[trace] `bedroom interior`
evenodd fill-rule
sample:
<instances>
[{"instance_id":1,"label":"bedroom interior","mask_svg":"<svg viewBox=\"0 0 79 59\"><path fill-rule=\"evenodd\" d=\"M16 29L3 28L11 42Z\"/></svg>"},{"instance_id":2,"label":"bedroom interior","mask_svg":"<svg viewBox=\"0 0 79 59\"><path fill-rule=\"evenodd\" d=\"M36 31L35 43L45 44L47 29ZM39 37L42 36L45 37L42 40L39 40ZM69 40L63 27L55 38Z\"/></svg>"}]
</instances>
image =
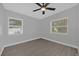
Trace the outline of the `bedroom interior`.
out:
<instances>
[{"instance_id":1,"label":"bedroom interior","mask_svg":"<svg viewBox=\"0 0 79 59\"><path fill-rule=\"evenodd\" d=\"M79 13L79 4L77 3L0 3L0 55L3 56L79 56L79 39L78 41L79 35L78 37L79 33L78 33L79 31L79 19L78 21L79 15L78 17Z\"/></svg>"}]
</instances>

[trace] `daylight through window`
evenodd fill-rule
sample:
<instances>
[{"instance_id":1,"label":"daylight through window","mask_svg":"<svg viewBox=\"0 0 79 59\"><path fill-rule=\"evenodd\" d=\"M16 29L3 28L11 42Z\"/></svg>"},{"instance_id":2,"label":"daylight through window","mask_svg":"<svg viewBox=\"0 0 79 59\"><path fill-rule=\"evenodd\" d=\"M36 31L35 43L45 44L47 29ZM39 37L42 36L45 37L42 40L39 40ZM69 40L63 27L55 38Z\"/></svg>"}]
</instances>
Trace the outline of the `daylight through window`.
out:
<instances>
[{"instance_id":1,"label":"daylight through window","mask_svg":"<svg viewBox=\"0 0 79 59\"><path fill-rule=\"evenodd\" d=\"M10 18L9 19L9 23L8 28L8 32L10 35L13 34L22 34L23 32L23 20L22 19Z\"/></svg>"},{"instance_id":2,"label":"daylight through window","mask_svg":"<svg viewBox=\"0 0 79 59\"><path fill-rule=\"evenodd\" d=\"M67 17L63 17L65 18L58 19L60 20L52 21L51 25L52 23L52 32L59 33L67 33L67 26L68 28L67 23Z\"/></svg>"}]
</instances>

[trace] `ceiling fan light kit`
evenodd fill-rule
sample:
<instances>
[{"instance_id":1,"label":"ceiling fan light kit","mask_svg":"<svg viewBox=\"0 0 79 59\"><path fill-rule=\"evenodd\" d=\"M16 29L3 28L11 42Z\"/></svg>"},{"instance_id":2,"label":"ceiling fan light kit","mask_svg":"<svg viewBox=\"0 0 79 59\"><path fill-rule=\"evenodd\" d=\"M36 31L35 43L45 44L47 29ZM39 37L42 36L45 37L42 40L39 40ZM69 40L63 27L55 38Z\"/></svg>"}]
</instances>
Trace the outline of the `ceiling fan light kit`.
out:
<instances>
[{"instance_id":1,"label":"ceiling fan light kit","mask_svg":"<svg viewBox=\"0 0 79 59\"><path fill-rule=\"evenodd\" d=\"M43 8L40 9L43 11L45 11L47 9L43 7Z\"/></svg>"},{"instance_id":2,"label":"ceiling fan light kit","mask_svg":"<svg viewBox=\"0 0 79 59\"><path fill-rule=\"evenodd\" d=\"M46 7L51 3L34 3L40 7L40 8L33 10L33 12L35 12L41 10L43 15L44 15L46 10L48 10L55 11L56 9L57 8Z\"/></svg>"}]
</instances>

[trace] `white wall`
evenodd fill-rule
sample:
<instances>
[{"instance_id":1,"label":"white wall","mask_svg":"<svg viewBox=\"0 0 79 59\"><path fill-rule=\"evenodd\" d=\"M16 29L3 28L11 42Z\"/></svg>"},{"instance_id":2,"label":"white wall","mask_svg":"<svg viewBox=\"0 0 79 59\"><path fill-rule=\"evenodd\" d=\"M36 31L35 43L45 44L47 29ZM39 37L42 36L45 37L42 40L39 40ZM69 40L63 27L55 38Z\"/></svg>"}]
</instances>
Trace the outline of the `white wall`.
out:
<instances>
[{"instance_id":1,"label":"white wall","mask_svg":"<svg viewBox=\"0 0 79 59\"><path fill-rule=\"evenodd\" d=\"M40 28L41 36L52 40L61 42L72 45L79 47L79 16L78 18L79 6L78 8L79 5L76 6L70 9L66 10L64 10L64 11L57 14L53 15L50 17L44 19L40 21L41 25L40 23L41 27L40 25L41 30ZM63 17L67 17L66 16L68 17L68 34L67 35L59 34L52 34L54 33L50 34L50 24L51 20L55 20Z\"/></svg>"},{"instance_id":2,"label":"white wall","mask_svg":"<svg viewBox=\"0 0 79 59\"><path fill-rule=\"evenodd\" d=\"M29 41L27 40L32 39L38 37L39 30L37 29L39 29L39 25L38 20L35 19L21 14L7 10L5 10L5 12L4 19L5 17L3 24L3 32L4 30L3 35L4 35L2 43L4 46L14 44L18 42ZM23 24L24 22L23 29L24 27L23 34L24 35L8 35L8 17L14 17L19 19L23 19Z\"/></svg>"},{"instance_id":3,"label":"white wall","mask_svg":"<svg viewBox=\"0 0 79 59\"><path fill-rule=\"evenodd\" d=\"M4 9L1 3L0 4L0 47L4 46L3 45L3 26L4 14Z\"/></svg>"},{"instance_id":4,"label":"white wall","mask_svg":"<svg viewBox=\"0 0 79 59\"><path fill-rule=\"evenodd\" d=\"M57 14L53 15L50 17L46 18L42 20L38 20L24 15L14 12L7 10L6 11L0 3L0 25L2 28L2 33L3 31L2 37L0 34L0 46L8 45L11 44L23 41L27 41L26 40L38 37L42 37L49 38L49 39L61 42L72 45L78 46L79 48L79 39L78 41L79 35L78 37L79 33L79 29L78 24L79 26L78 21L79 23L78 17L79 19L78 14L79 16L79 10L78 12L79 8L79 5L67 10L64 10L64 11ZM57 34L52 34L54 33L50 34L50 21L53 20L67 16L69 17L68 22L68 34L67 35ZM24 31L23 35L18 35L20 36L14 35L10 35L12 36L8 35L8 17L14 17L19 18L24 20Z\"/></svg>"}]
</instances>

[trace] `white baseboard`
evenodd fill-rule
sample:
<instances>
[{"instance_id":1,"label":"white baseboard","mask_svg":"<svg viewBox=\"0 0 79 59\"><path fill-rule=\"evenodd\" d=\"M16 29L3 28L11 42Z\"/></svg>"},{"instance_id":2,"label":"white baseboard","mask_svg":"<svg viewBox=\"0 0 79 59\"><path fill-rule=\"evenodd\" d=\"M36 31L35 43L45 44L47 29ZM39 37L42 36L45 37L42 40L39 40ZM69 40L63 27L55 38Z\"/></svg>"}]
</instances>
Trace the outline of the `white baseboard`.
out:
<instances>
[{"instance_id":1,"label":"white baseboard","mask_svg":"<svg viewBox=\"0 0 79 59\"><path fill-rule=\"evenodd\" d=\"M48 38L42 37L36 37L38 38L34 38L23 41L10 44L6 45L3 46L6 47L18 44L30 41L35 40L40 38L48 40L54 42L64 45L69 46L75 48L77 48L79 51L79 47L77 47L77 46L65 43L54 40Z\"/></svg>"},{"instance_id":2,"label":"white baseboard","mask_svg":"<svg viewBox=\"0 0 79 59\"><path fill-rule=\"evenodd\" d=\"M78 49L79 49L79 47L77 47L77 46L65 43L54 40L48 38L42 37L40 37L49 41L55 42L66 46L72 47Z\"/></svg>"},{"instance_id":3,"label":"white baseboard","mask_svg":"<svg viewBox=\"0 0 79 59\"><path fill-rule=\"evenodd\" d=\"M23 41L10 44L3 46L6 47L16 45L22 43L30 41L35 40L40 38L45 39L49 41L55 42L66 46L72 47L78 49L78 53L79 51L79 47L77 47L77 46L65 43L54 40L48 38L42 37L36 37L38 38L34 38ZM4 48L2 48L2 51L3 51ZM1 52L1 53L2 53L2 52Z\"/></svg>"},{"instance_id":4,"label":"white baseboard","mask_svg":"<svg viewBox=\"0 0 79 59\"><path fill-rule=\"evenodd\" d=\"M39 37L35 38L34 38L22 41L10 44L4 45L4 47L6 47L16 45L22 43L23 43L34 40L38 39Z\"/></svg>"},{"instance_id":5,"label":"white baseboard","mask_svg":"<svg viewBox=\"0 0 79 59\"><path fill-rule=\"evenodd\" d=\"M4 49L4 47L0 47L0 57Z\"/></svg>"}]
</instances>

